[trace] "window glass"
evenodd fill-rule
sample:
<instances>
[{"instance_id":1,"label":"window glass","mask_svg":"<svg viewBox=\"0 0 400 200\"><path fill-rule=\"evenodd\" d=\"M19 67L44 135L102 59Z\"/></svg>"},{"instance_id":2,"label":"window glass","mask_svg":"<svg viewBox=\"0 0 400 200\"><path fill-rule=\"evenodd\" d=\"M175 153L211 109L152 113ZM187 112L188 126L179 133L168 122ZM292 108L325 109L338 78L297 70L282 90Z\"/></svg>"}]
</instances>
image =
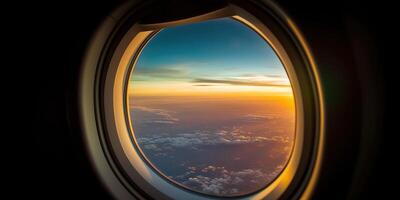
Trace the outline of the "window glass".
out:
<instances>
[{"instance_id":1,"label":"window glass","mask_svg":"<svg viewBox=\"0 0 400 200\"><path fill-rule=\"evenodd\" d=\"M295 105L292 89L284 67L275 53L268 43L254 31L240 22L230 18L223 18L190 24L165 28L152 37L142 50L131 73L128 85L128 102L131 125L136 142L144 157L152 167L169 180L187 189L205 194L221 196L233 196L249 194L265 187L275 179L284 168L289 159L294 142L295 132Z\"/></svg>"}]
</instances>

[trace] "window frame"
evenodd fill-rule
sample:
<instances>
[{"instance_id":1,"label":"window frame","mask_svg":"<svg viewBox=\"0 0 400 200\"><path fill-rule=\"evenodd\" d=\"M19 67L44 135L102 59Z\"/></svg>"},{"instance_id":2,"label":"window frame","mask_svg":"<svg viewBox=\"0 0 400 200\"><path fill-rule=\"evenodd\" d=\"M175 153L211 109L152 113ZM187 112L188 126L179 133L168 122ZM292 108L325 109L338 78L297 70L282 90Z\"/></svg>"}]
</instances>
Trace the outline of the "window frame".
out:
<instances>
[{"instance_id":1,"label":"window frame","mask_svg":"<svg viewBox=\"0 0 400 200\"><path fill-rule=\"evenodd\" d=\"M96 63L95 58L86 60L85 65L95 66L95 73L87 71L82 73L82 101L83 119L82 124L86 126L86 139L88 143L88 150L102 179L114 195L124 198L130 195L138 197L149 197L159 199L169 198L192 199L209 199L217 196L203 194L178 187L165 179L151 169L142 158L140 151L132 141L135 141L131 128L131 122L127 107L127 83L131 71L141 50L146 43L155 33L157 29L174 25L190 23L224 17L232 17L251 28L264 38L271 46L281 60L289 77L294 95L296 112L296 129L294 146L288 162L281 174L270 184L265 188L250 194L234 197L224 197L239 199L275 199L286 195L290 189L297 192L302 187L300 195L303 197L312 191L310 184L314 184L319 171L318 161L323 143L323 120L322 92L319 87L318 74L310 52L300 34L292 22L287 20L289 26L297 37L300 46L304 49L303 59L307 59L311 74L307 75L313 79L314 91L310 96L315 102L310 104L317 109L315 122L311 124L317 133L309 136L305 134L305 101L300 82L293 62L293 58L273 32L264 23L244 9L236 5L230 5L222 9L202 15L182 20L155 24L131 24L123 34L112 49L111 53L97 50L97 54L104 59L103 62L108 58L107 64L100 62ZM313 148L308 150L316 155L307 157L306 163L312 167L303 165L305 152L305 140L312 140ZM91 100L83 93L92 88L97 88ZM92 85L84 83L88 80L83 80L90 72L94 81ZM90 103L95 102L94 114L87 110ZM298 175L299 167L303 171L300 178L307 177L306 181L299 181ZM100 136L98 141L93 141L93 133L88 133L88 129ZM111 18L108 22L115 27L117 21ZM97 37L110 38L106 33ZM111 176L118 177L110 182ZM102 63L104 68L100 68L98 63ZM110 171L115 174L104 173L104 171ZM106 157L102 158L99 154L103 153ZM101 168L106 166L110 167L106 170ZM107 38L102 45L106 46ZM97 155L92 155L95 150ZM295 178L297 183L293 184ZM94 122L90 117L95 118ZM128 192L124 191L124 187Z\"/></svg>"}]
</instances>

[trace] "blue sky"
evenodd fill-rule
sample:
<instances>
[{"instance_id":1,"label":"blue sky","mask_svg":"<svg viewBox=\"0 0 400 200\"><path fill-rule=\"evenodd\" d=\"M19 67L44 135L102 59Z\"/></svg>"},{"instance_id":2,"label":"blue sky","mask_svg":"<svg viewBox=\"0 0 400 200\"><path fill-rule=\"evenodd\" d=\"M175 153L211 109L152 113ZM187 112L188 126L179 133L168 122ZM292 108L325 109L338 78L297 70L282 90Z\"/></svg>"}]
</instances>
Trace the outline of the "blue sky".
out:
<instances>
[{"instance_id":1,"label":"blue sky","mask_svg":"<svg viewBox=\"0 0 400 200\"><path fill-rule=\"evenodd\" d=\"M250 86L266 86L275 85L277 86L288 85L287 75L279 59L267 42L251 29L240 22L230 18L221 18L197 23L182 25L174 27L169 27L160 31L147 43L137 61L131 80L139 82L138 85L150 82L155 87L155 81L165 85L169 82L176 84L178 80L187 85L189 83L195 86L207 86L236 85L245 86L248 82Z\"/></svg>"}]
</instances>

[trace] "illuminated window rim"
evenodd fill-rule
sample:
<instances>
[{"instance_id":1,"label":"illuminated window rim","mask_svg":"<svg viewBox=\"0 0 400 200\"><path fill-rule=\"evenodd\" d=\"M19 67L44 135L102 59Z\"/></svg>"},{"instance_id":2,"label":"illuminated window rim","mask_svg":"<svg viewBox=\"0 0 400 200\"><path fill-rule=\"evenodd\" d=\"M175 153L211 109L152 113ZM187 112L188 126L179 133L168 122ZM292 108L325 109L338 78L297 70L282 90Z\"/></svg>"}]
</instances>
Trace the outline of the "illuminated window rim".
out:
<instances>
[{"instance_id":1,"label":"illuminated window rim","mask_svg":"<svg viewBox=\"0 0 400 200\"><path fill-rule=\"evenodd\" d=\"M205 15L169 23L144 25L137 25L130 28L135 35L124 52L119 62L117 69L113 93L114 113L120 113L118 115L123 115L118 111L124 110L125 120L120 117L116 116L117 129L120 128L117 132L122 135L121 137L128 135L132 144L126 144L124 151L134 169L142 175L146 182L155 187L159 191L164 194L175 194L169 197L173 198L177 196L183 199L191 199L213 197L217 195L209 195L197 192L165 177L145 156L137 143L133 133L130 117L128 113L127 87L132 68L135 64L138 56L148 40L156 33L158 29L167 27L223 17L230 16L251 28L267 41L277 54L285 68L289 77L294 95L296 107L296 121L295 140L291 155L283 171L269 184L265 187L253 193L225 198L257 199L269 197L275 198L274 192L278 194L284 192L288 184L296 172L300 157L303 141L302 125L303 121L302 115L303 111L300 88L298 88L298 83L291 61L282 46L271 31L250 15L237 7L230 7L232 8L220 10ZM127 130L124 129L128 123ZM125 88L121 92L120 88ZM121 109L121 104L125 106ZM121 140L127 140L126 137ZM125 168L129 168L128 164ZM121 103L121 96L123 99Z\"/></svg>"},{"instance_id":2,"label":"illuminated window rim","mask_svg":"<svg viewBox=\"0 0 400 200\"><path fill-rule=\"evenodd\" d=\"M154 30L144 39L142 43L133 56L132 62L130 62L130 65L127 70L127 74L128 78L126 79L125 86L124 94L126 99L125 106L127 126L128 126L132 142L135 146L136 151L139 151L141 157L157 174L178 187L182 187L182 188L195 193L211 197L218 197L235 198L251 196L260 192L264 190L268 187L273 184L278 177L281 176L284 170L277 175L271 182L265 185L259 189L253 192L245 193L247 194L225 196L223 195L216 195L208 194L193 190L186 186L169 178L156 167L146 155L143 151L134 135L134 133L131 115L129 113L129 97L128 93L129 81L134 74L132 74L134 68L137 62L140 57L141 53L146 47L146 46L151 39L158 34L162 30ZM230 17L224 17L237 21L258 34L259 36L263 38L266 43L265 45L270 45L268 40L276 41L275 39L267 38L264 33L255 26L249 21L238 15L235 15ZM300 138L297 140L296 130L295 129L294 141L289 154L289 159L285 162L284 169L289 165L291 158L295 148L295 144L298 143L298 148L302 148L300 144L301 144L302 138ZM290 60L288 60L287 55L280 55L286 59L287 64L291 65ZM297 110L295 110L295 119L297 115ZM285 73L288 73L284 66ZM295 127L297 127L297 122L295 122ZM271 36L271 32L267 34ZM146 29L150 27L147 25ZM274 53L276 53L275 50L274 48ZM298 137L303 137L301 135ZM297 106L294 107L297 109Z\"/></svg>"},{"instance_id":3,"label":"illuminated window rim","mask_svg":"<svg viewBox=\"0 0 400 200\"><path fill-rule=\"evenodd\" d=\"M292 71L293 67L291 61L279 41L272 39L273 33L253 16L236 6L231 7L205 15L170 23L148 25L144 26L133 26L125 35L116 49L110 62L107 71L103 87L104 91L100 96L104 96L104 102L98 106L103 108L103 114L97 113L93 114L87 111L88 104L97 101L87 97L86 93L93 85L88 84L83 79L88 71L83 72L81 88L82 125L86 125L86 140L88 144L88 150L91 155L93 162L105 184L109 186L114 194L124 189L114 187L109 180L111 175L104 172L108 170L119 176L118 180L132 193L137 196L135 189L129 189L130 185L129 180L123 180L127 175L132 182L140 183L141 189L157 198L170 198L179 196L183 199L202 199L208 197L190 192L162 180L163 178L152 172L145 163L140 163L140 156L130 141L130 135L126 125L125 105L126 101L125 91L120 90L126 86L126 79L129 75L127 68L131 64L134 53L141 49L141 45L152 33L151 29L178 24L190 23L209 19L232 16L243 23L259 31L275 50L286 69L291 82L296 104L296 134L293 153L287 165L279 177L266 188L252 195L246 195L239 199L275 199L283 194L291 183L291 179L296 173L300 161L303 142L303 128L303 109L300 85L297 81L296 73ZM305 50L313 71L317 87L317 101L322 103L322 98L316 69L309 51L294 25L289 23L300 43ZM319 170L318 161L321 157L319 153L314 160L312 173L302 196L309 194ZM323 131L323 105L318 103L318 117L318 139L317 152L321 152ZM98 133L99 135L106 134L109 138L105 141L95 141L90 131L94 132L94 123L99 132L103 125L105 133ZM99 148L96 142L100 142L102 152L106 156L94 155L95 150L99 154ZM104 124L92 121L91 117L104 119ZM86 65L95 65L89 57L84 64L84 70ZM112 153L108 152L107 148L112 148ZM102 169L108 165L111 169ZM113 159L120 163L112 163ZM99 163L105 165L100 168ZM97 54L102 53L97 50ZM122 159L125 155L126 159Z\"/></svg>"}]
</instances>

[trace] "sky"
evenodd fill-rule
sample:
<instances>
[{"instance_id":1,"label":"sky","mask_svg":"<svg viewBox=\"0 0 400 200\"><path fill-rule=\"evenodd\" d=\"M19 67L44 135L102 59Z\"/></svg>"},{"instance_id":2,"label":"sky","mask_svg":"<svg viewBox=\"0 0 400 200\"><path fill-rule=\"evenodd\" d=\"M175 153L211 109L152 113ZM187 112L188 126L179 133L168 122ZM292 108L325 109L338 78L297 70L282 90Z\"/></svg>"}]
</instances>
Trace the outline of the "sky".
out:
<instances>
[{"instance_id":1,"label":"sky","mask_svg":"<svg viewBox=\"0 0 400 200\"><path fill-rule=\"evenodd\" d=\"M284 168L288 160L293 146L295 134L295 104L290 85L284 68L273 50L258 34L239 22L229 18L213 20L163 29L152 38L143 49L132 72L129 84L129 113L134 137L146 160L160 172L171 180L191 190L206 194L220 196L235 196L248 194L265 187L273 181Z\"/></svg>"},{"instance_id":2,"label":"sky","mask_svg":"<svg viewBox=\"0 0 400 200\"><path fill-rule=\"evenodd\" d=\"M237 93L259 95L292 95L289 81L284 68L279 59L267 42L255 32L243 24L230 18L223 18L203 22L166 28L160 31L148 42L142 51L133 70L130 82L135 82L135 87L129 87L132 93L139 95L187 95L228 94Z\"/></svg>"}]
</instances>

